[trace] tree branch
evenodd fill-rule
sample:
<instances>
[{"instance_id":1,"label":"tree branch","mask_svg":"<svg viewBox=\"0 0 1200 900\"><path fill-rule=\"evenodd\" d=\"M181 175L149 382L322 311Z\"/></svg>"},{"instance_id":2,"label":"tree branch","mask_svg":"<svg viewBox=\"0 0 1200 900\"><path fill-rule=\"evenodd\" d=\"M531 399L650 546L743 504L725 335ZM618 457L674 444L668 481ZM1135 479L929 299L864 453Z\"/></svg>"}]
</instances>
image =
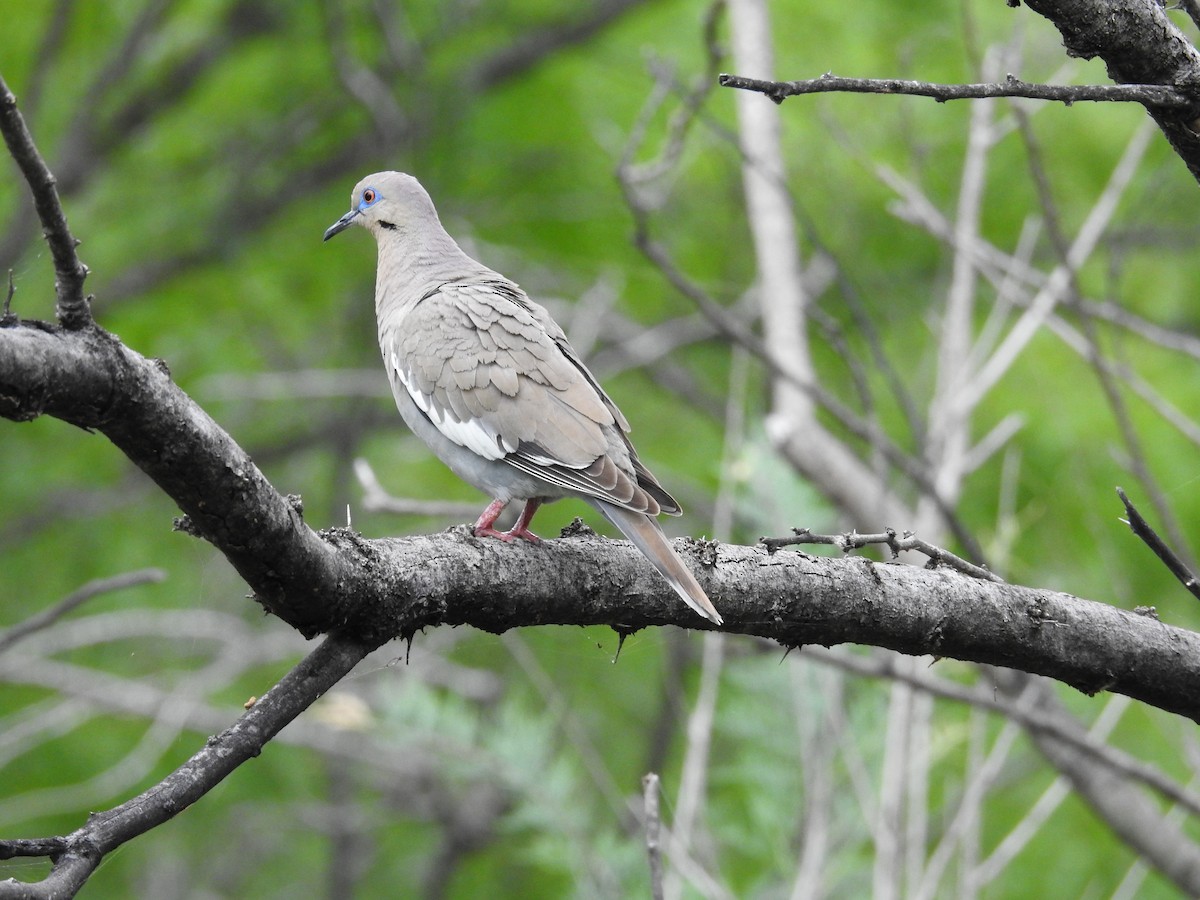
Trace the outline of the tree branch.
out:
<instances>
[{"instance_id":1,"label":"tree branch","mask_svg":"<svg viewBox=\"0 0 1200 900\"><path fill-rule=\"evenodd\" d=\"M726 618L727 631L765 636L789 646L851 642L883 646L914 655L930 654L1017 668L1054 677L1090 694L1106 689L1125 694L1200 721L1200 661L1189 648L1200 650L1200 636L1140 615L1056 592L976 580L949 571L873 563L867 560L814 558L797 553L769 554L762 548L679 541L675 544ZM672 623L704 628L702 621L688 616L670 590L628 544L579 535L532 547L500 545L471 538L464 528L443 534L371 541L337 530L324 536L347 552L368 554L377 577L390 583L393 592L369 613L378 633L406 633L426 626L468 624L493 632L529 625L606 623L622 631Z\"/></svg>"},{"instance_id":2,"label":"tree branch","mask_svg":"<svg viewBox=\"0 0 1200 900\"><path fill-rule=\"evenodd\" d=\"M345 530L313 533L292 503L278 494L231 438L170 381L162 367L139 356L99 329L73 333L28 325L0 329L0 416L24 420L45 412L104 432L189 514L182 527L208 539L230 559L267 609L309 634L339 626L362 640L378 644L431 626L470 624L493 633L527 625L606 623L625 631L669 623L703 628L630 545L579 534L538 547L511 546L473 538L463 531L397 540L369 541ZM1053 592L981 582L949 573L870 563L862 559L828 560L750 548L694 542L680 548L727 619L728 630L769 637L789 646L856 642L1018 668L1056 678L1089 693L1110 689L1200 721L1200 637L1145 617Z\"/></svg>"},{"instance_id":3,"label":"tree branch","mask_svg":"<svg viewBox=\"0 0 1200 900\"><path fill-rule=\"evenodd\" d=\"M18 165L29 185L37 212L52 255L56 274L57 316L64 327L73 330L85 327L92 322L88 302L83 295L83 286L88 270L76 253L77 242L72 235L58 198L55 179L37 149L17 105L17 98L0 77L0 130L11 155Z\"/></svg>"},{"instance_id":4,"label":"tree branch","mask_svg":"<svg viewBox=\"0 0 1200 900\"><path fill-rule=\"evenodd\" d=\"M770 82L722 74L721 85L763 92L777 103L794 94L845 90L925 95L941 101L971 97L1019 96L1070 103L1078 101L1121 101L1142 103L1194 176L1200 181L1200 53L1175 26L1160 3L1143 0L1026 0L1027 7L1050 20L1060 31L1068 55L1087 59L1102 57L1115 86L1062 86L1030 84L1011 78L1001 84L947 85L910 81L842 78L830 75L808 81Z\"/></svg>"},{"instance_id":5,"label":"tree branch","mask_svg":"<svg viewBox=\"0 0 1200 900\"><path fill-rule=\"evenodd\" d=\"M256 598L265 608L310 637L346 621L338 600L362 573L350 572L341 560L304 522L299 504L278 494L242 448L175 384L162 361L147 360L98 327L73 332L35 323L0 329L0 416L22 422L46 413L86 429L100 430L178 504L185 515L176 528L203 537L221 550L256 593Z\"/></svg>"},{"instance_id":6,"label":"tree branch","mask_svg":"<svg viewBox=\"0 0 1200 900\"><path fill-rule=\"evenodd\" d=\"M1189 568L1172 549L1154 530L1131 502L1122 488L1118 487L1117 494L1125 508L1128 519L1126 520L1132 532L1144 542L1168 569L1192 595L1200 599L1200 583Z\"/></svg>"},{"instance_id":7,"label":"tree branch","mask_svg":"<svg viewBox=\"0 0 1200 900\"><path fill-rule=\"evenodd\" d=\"M7 880L0 883L0 898L34 899L74 896L106 855L128 841L165 822L201 798L244 762L258 755L267 742L338 681L372 650L374 646L344 635L333 634L322 643L242 715L234 725L209 740L202 749L177 770L144 793L108 811L92 814L82 828L62 838L0 841L0 859L49 856L55 864L47 878L35 884Z\"/></svg>"},{"instance_id":8,"label":"tree branch","mask_svg":"<svg viewBox=\"0 0 1200 900\"><path fill-rule=\"evenodd\" d=\"M778 538L760 537L759 541L771 554L784 547L800 544L818 544L834 546L845 553L871 545L887 545L894 560L903 552L915 551L929 558L927 567L932 568L941 565L946 565L971 577L996 582L1004 581L987 568L973 564L946 550L917 537L911 531L900 535L895 529L889 528L879 534L862 534L855 532L844 534L816 534L805 528L793 528L793 536Z\"/></svg>"},{"instance_id":9,"label":"tree branch","mask_svg":"<svg viewBox=\"0 0 1200 900\"><path fill-rule=\"evenodd\" d=\"M16 625L0 631L0 654L23 638L49 626L93 597L106 593L144 584L160 582L166 579L166 573L161 569L149 568L100 579L95 579L86 583L53 606Z\"/></svg>"},{"instance_id":10,"label":"tree branch","mask_svg":"<svg viewBox=\"0 0 1200 900\"><path fill-rule=\"evenodd\" d=\"M763 93L778 104L788 97L814 93L847 92L925 96L943 102L956 100L1013 97L1062 102L1067 105L1079 102L1137 102L1149 108L1160 108L1175 111L1194 111L1198 103L1195 97L1168 86L1152 84L1088 85L1055 85L1024 82L1010 73L1003 82L967 84L948 84L896 79L878 79L843 77L827 73L815 79L790 81L771 81L721 73L717 80L720 86Z\"/></svg>"}]
</instances>

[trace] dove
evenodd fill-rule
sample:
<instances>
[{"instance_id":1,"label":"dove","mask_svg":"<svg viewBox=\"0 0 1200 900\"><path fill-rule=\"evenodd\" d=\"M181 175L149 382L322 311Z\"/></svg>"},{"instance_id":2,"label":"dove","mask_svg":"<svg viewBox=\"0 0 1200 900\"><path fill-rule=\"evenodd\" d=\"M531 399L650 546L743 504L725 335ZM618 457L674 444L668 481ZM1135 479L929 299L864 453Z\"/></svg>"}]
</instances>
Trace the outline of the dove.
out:
<instances>
[{"instance_id":1,"label":"dove","mask_svg":"<svg viewBox=\"0 0 1200 900\"><path fill-rule=\"evenodd\" d=\"M381 172L366 177L352 190L350 210L324 232L324 241L357 224L375 236L378 251L375 301L380 349L400 415L412 432L452 471L493 499L472 527L474 536L540 542L529 526L540 505L566 497L577 497L591 505L637 547L691 609L717 626L724 622L702 588L671 546L656 519L661 514L678 516L682 508L641 462L629 438L630 424L572 347L561 327L514 282L471 258L443 228L430 196L413 176L399 172ZM494 526L505 507L515 500L525 504L515 525L505 532Z\"/></svg>"}]
</instances>

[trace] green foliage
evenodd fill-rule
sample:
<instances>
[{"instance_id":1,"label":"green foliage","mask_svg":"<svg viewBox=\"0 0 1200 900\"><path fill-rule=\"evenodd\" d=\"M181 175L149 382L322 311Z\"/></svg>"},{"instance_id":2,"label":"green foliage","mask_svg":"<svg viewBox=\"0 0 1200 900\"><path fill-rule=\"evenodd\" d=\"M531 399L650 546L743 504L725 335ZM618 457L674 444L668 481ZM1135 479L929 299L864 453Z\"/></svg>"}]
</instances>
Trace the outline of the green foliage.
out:
<instances>
[{"instance_id":1,"label":"green foliage","mask_svg":"<svg viewBox=\"0 0 1200 900\"><path fill-rule=\"evenodd\" d=\"M649 58L688 84L705 70L702 2L643 2L595 33L487 83L484 64L570 15L555 3L398 5L390 36L374 19L381 4L240 4L225 0L168 4L126 62L118 48L147 6L139 2L62 4L0 0L0 71L19 96L36 95L29 122L51 167L76 173L62 188L102 324L143 355L165 359L177 381L244 445L280 491L302 494L310 525L352 524L369 537L446 527L450 517L395 517L363 510L352 460L366 458L388 490L410 498L483 502L402 430L378 364L372 308L373 250L360 234L320 244L361 174L382 167L412 170L430 189L451 232L582 331L621 318L643 329L695 311L631 245L633 222L613 173L654 84ZM364 712L348 724L313 709L307 731L275 743L194 808L108 859L85 896L311 896L344 880L361 896L636 897L649 886L640 822L640 777L652 766L663 774L665 823L676 817L700 672L700 641L671 632L632 635L619 652L607 630L416 636L414 658L352 677L341 688ZM0 426L0 628L23 621L91 579L154 565L168 580L95 599L71 616L82 637L53 630L0 656L0 816L4 837L62 833L167 774L307 648L244 598L245 586L212 550L172 528L173 506L103 438L45 420ZM888 97L817 95L784 104L785 142L806 261L831 261L837 275L812 300L843 342L814 344L822 381L857 409L860 373L880 423L906 451L921 449L893 394L897 377L922 412L936 388L936 328L951 276L947 247L896 214L896 192L875 176L882 166L919 185L943 216L955 217L970 107ZM693 858L737 896L788 897L812 800L802 747L824 740L835 712L846 736L822 772L831 782L824 882L833 897L869 893L875 849L868 801L887 765L888 684L826 672L798 655L727 639ZM1046 331L1004 377L972 421L978 439L1011 413L1025 423L1010 446L967 479L957 510L1008 578L1130 606L1153 602L1171 623L1197 626L1200 615L1119 522L1114 485L1137 486L1112 410L1090 363ZM764 430L765 378L756 370L742 390L743 433L724 434L733 368L721 338L688 341L665 357L634 368L604 325L589 353L633 425L642 456L689 508L676 533L711 534L717 490L732 491L734 523L719 539L744 542L794 526L874 528L886 523L847 522L772 452ZM1069 64L1047 22L997 4L809 4L774 4L777 69L783 78L843 74L977 81L981 45L1023 40L1022 77L1105 81L1096 64ZM1194 183L1157 136L1117 212L1114 238L1078 275L1082 291L1163 325L1195 333L1200 264L1195 258ZM732 308L755 278L729 91L708 97L649 227L687 275ZM1137 860L1077 799L1067 800L981 897L1111 895ZM1144 115L1133 109L1076 107L1029 110L1064 233L1075 234ZM934 704L928 801L931 854L974 771L975 741L994 742L1003 724L941 699ZM981 226L988 241L1009 254L1044 217L1020 134L1009 128L990 154ZM14 170L0 182L0 247L16 247L14 311L27 318L53 318L53 273ZM1122 386L1146 461L1185 532L1200 514L1195 445ZM987 797L979 828L980 854L994 851L1049 786L1054 776L1022 737ZM1182 411L1200 407L1194 361L1099 322L1096 340ZM1135 706L1113 739L1186 782L1178 722ZM278 391L264 374L349 371L362 376L348 393ZM394 109L362 104L347 88L333 60L379 73ZM228 646L185 630L194 609L227 615ZM639 161L665 147L677 97L654 116ZM105 617L136 609L146 622L129 637L106 637ZM869 320L895 371L854 371L871 351ZM562 502L538 515L549 535L584 507ZM113 675L108 691L81 691L79 671ZM43 866L0 863L0 877L34 878ZM943 662L936 674L971 685L974 670ZM1151 875L1138 896L1171 897L1166 881ZM57 49L44 43L62 9L71 10ZM1094 718L1101 700L1069 697L1080 717ZM976 313L981 328L998 296L988 284ZM130 777L102 779L142 747ZM181 61L199 60L164 101ZM1030 261L1048 267L1053 255L1043 238ZM897 492L917 496L902 475L891 476ZM955 896L953 869L935 895ZM477 833L453 817L478 814Z\"/></svg>"}]
</instances>

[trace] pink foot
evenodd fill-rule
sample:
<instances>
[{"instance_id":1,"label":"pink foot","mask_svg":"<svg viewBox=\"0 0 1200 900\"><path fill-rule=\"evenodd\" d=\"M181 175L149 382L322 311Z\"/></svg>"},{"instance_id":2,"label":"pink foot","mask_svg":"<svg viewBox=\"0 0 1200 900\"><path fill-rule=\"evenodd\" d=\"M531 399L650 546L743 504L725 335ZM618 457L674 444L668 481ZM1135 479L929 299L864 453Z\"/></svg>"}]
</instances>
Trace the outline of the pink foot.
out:
<instances>
[{"instance_id":1,"label":"pink foot","mask_svg":"<svg viewBox=\"0 0 1200 900\"><path fill-rule=\"evenodd\" d=\"M540 543L541 539L528 528L542 501L538 499L531 499L526 501L525 506L516 524L506 533L509 540L519 537L533 544Z\"/></svg>"},{"instance_id":2,"label":"pink foot","mask_svg":"<svg viewBox=\"0 0 1200 900\"><path fill-rule=\"evenodd\" d=\"M472 528L472 532L475 537L489 537L496 538L507 543L512 541L514 536L507 532L490 527L482 528L476 526Z\"/></svg>"},{"instance_id":3,"label":"pink foot","mask_svg":"<svg viewBox=\"0 0 1200 900\"><path fill-rule=\"evenodd\" d=\"M493 537L509 543L518 537L535 544L540 542L540 538L530 530L528 526L542 501L532 499L527 501L518 522L508 531L501 531L493 527L495 522L507 505L507 501L495 500L484 510L471 529L475 537Z\"/></svg>"}]
</instances>

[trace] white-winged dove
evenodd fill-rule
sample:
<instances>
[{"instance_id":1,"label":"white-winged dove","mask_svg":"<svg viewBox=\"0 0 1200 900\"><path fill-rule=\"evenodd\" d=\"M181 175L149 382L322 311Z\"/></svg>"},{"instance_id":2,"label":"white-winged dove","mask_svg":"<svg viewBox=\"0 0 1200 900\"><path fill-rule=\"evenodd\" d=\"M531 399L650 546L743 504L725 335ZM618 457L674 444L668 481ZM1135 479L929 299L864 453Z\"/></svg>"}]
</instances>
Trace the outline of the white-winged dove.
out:
<instances>
[{"instance_id":1,"label":"white-winged dove","mask_svg":"<svg viewBox=\"0 0 1200 900\"><path fill-rule=\"evenodd\" d=\"M629 423L573 350L560 327L514 283L470 258L442 227L430 197L415 178L395 171L369 175L353 189L350 210L324 233L325 241L355 223L364 226L377 238L378 257L375 299L380 347L398 408L406 424L453 472L494 499L473 526L474 535L539 541L528 526L540 504L571 495L587 501L634 543L693 610L718 625L723 621L699 584L672 549L655 518L658 514L679 515L680 507L639 460L628 437ZM524 509L512 530L500 531L493 526L506 504L524 500Z\"/></svg>"}]
</instances>

